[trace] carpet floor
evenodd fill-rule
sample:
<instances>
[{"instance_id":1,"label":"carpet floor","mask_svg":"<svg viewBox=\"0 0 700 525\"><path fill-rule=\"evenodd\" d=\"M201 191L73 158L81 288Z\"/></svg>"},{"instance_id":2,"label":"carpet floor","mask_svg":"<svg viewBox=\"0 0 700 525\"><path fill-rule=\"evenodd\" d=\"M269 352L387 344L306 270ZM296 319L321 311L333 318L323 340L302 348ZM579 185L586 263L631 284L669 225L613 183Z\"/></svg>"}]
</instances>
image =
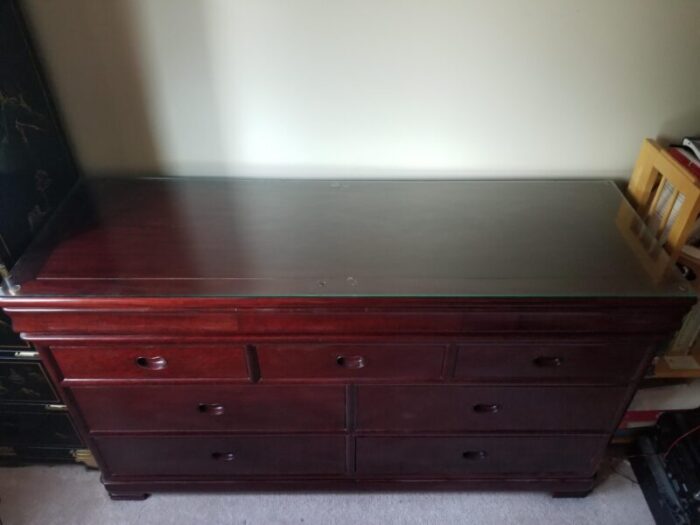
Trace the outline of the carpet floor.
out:
<instances>
[{"instance_id":1,"label":"carpet floor","mask_svg":"<svg viewBox=\"0 0 700 525\"><path fill-rule=\"evenodd\" d=\"M0 468L0 517L3 525L96 525L149 524L264 525L286 524L309 525L359 524L364 525L418 524L539 525L551 524L562 525L612 524L619 525L654 525L653 518L627 464L620 464L589 497L581 499L553 499L545 493L502 493L482 492L448 493L292 494L191 495L157 494L143 502L111 501L99 482L99 473L76 465L44 467Z\"/></svg>"}]
</instances>

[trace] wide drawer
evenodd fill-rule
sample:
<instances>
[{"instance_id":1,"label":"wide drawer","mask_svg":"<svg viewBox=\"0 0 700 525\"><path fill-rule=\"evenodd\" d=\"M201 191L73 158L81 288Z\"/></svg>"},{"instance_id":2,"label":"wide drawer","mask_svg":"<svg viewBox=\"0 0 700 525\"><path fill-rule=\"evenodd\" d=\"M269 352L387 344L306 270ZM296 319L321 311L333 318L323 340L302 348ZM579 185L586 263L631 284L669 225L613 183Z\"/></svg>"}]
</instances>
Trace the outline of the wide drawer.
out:
<instances>
[{"instance_id":1,"label":"wide drawer","mask_svg":"<svg viewBox=\"0 0 700 525\"><path fill-rule=\"evenodd\" d=\"M308 435L304 436L238 436L216 437L203 436L181 437L146 437L120 436L95 438L95 443L109 476L243 476L274 475L339 475L344 473L346 468L345 451L345 437L341 435L319 436Z\"/></svg>"},{"instance_id":2,"label":"wide drawer","mask_svg":"<svg viewBox=\"0 0 700 525\"><path fill-rule=\"evenodd\" d=\"M354 381L390 379L437 380L441 379L446 350L446 345L379 344L312 344L258 345L257 350L262 380L326 379L350 382Z\"/></svg>"},{"instance_id":3,"label":"wide drawer","mask_svg":"<svg viewBox=\"0 0 700 525\"><path fill-rule=\"evenodd\" d=\"M484 382L493 381L530 381L560 383L569 383L575 381L590 383L627 383L640 371L653 347L648 342L628 343L533 342L527 343L478 343L459 345L455 379Z\"/></svg>"},{"instance_id":4,"label":"wide drawer","mask_svg":"<svg viewBox=\"0 0 700 525\"><path fill-rule=\"evenodd\" d=\"M356 443L357 473L361 476L414 476L469 477L488 475L499 476L567 477L593 476L604 451L609 436L558 436L546 437L508 436L486 436L482 437L358 437Z\"/></svg>"},{"instance_id":5,"label":"wide drawer","mask_svg":"<svg viewBox=\"0 0 700 525\"><path fill-rule=\"evenodd\" d=\"M488 387L455 385L405 386L361 385L357 393L357 429L363 431L398 431L451 432L494 431L591 431L610 432L614 427L625 403L627 390L623 387Z\"/></svg>"},{"instance_id":6,"label":"wide drawer","mask_svg":"<svg viewBox=\"0 0 700 525\"><path fill-rule=\"evenodd\" d=\"M245 347L241 345L230 345L224 346L202 345L125 346L52 347L52 353L58 364L64 380L149 380L178 379L199 380L203 379L250 380L245 358Z\"/></svg>"},{"instance_id":7,"label":"wide drawer","mask_svg":"<svg viewBox=\"0 0 700 525\"><path fill-rule=\"evenodd\" d=\"M70 389L75 398L90 431L268 431L273 432L296 431L342 431L345 427L345 386L233 385L178 385L172 386L141 385L137 386L79 386Z\"/></svg>"}]
</instances>

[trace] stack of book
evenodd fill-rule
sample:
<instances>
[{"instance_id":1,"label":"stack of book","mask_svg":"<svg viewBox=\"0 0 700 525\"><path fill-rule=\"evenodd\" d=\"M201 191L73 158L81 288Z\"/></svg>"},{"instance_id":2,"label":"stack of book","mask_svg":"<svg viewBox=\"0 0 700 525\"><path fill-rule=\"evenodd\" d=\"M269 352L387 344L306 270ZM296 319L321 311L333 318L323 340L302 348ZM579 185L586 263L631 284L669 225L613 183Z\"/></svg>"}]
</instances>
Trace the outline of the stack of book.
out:
<instances>
[{"instance_id":1,"label":"stack of book","mask_svg":"<svg viewBox=\"0 0 700 525\"><path fill-rule=\"evenodd\" d=\"M700 184L700 137L693 138L687 137L682 140L681 145L677 145L671 146L667 149L671 156L683 166L687 171L698 179L698 184ZM682 251L682 257L687 258L696 263L700 263L700 218L698 218L691 230L690 234Z\"/></svg>"},{"instance_id":2,"label":"stack of book","mask_svg":"<svg viewBox=\"0 0 700 525\"><path fill-rule=\"evenodd\" d=\"M700 179L700 137L693 138L687 137L682 140L682 145L669 147L669 153L685 168L692 174Z\"/></svg>"},{"instance_id":3,"label":"stack of book","mask_svg":"<svg viewBox=\"0 0 700 525\"><path fill-rule=\"evenodd\" d=\"M675 359L680 356L686 356L693 359L700 353L700 302L693 309L688 315L682 327L677 334L663 359ZM687 172L698 179L697 184L700 185L700 137L693 138L687 137L682 140L681 145L668 146L667 150L671 156L683 166ZM700 276L700 218L697 218L691 229L680 256L679 263L686 268L692 270L691 275ZM683 369L700 367L698 363L690 366L679 362L677 367ZM693 285L700 294L700 279L696 278ZM666 367L670 370L675 369L675 362L665 362ZM663 192L660 198L664 198Z\"/></svg>"}]
</instances>

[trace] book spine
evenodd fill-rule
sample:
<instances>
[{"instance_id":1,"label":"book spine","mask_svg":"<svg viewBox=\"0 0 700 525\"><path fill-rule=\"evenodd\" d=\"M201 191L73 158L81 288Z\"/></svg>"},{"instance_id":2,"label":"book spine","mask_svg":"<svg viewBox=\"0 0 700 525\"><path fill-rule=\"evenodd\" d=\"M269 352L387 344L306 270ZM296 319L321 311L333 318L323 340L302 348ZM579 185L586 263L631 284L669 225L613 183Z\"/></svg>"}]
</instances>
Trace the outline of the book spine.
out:
<instances>
[{"instance_id":1,"label":"book spine","mask_svg":"<svg viewBox=\"0 0 700 525\"><path fill-rule=\"evenodd\" d=\"M668 149L669 154L684 168L694 176L700 180L700 160L698 163L691 158L681 149L672 147Z\"/></svg>"},{"instance_id":2,"label":"book spine","mask_svg":"<svg viewBox=\"0 0 700 525\"><path fill-rule=\"evenodd\" d=\"M684 138L682 144L693 152L699 162L700 162L700 139Z\"/></svg>"}]
</instances>

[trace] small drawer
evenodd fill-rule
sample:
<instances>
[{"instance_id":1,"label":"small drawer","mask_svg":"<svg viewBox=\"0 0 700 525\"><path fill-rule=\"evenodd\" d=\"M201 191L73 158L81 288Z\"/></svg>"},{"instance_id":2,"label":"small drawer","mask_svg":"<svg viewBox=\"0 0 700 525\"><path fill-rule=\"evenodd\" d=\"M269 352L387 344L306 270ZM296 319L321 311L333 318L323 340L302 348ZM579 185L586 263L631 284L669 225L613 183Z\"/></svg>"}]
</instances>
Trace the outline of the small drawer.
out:
<instances>
[{"instance_id":1,"label":"small drawer","mask_svg":"<svg viewBox=\"0 0 700 525\"><path fill-rule=\"evenodd\" d=\"M648 342L628 343L530 342L532 343L493 343L459 345L455 379L478 382L501 381L561 383L568 383L578 381L588 383L627 383L640 371L652 349Z\"/></svg>"},{"instance_id":2,"label":"small drawer","mask_svg":"<svg viewBox=\"0 0 700 525\"><path fill-rule=\"evenodd\" d=\"M301 475L343 475L346 469L345 450L346 444L344 436L244 436L214 437L201 435L188 437L144 437L120 436L95 438L94 442L105 464L108 475L112 477L129 476L178 476L233 477Z\"/></svg>"},{"instance_id":3,"label":"small drawer","mask_svg":"<svg viewBox=\"0 0 700 525\"><path fill-rule=\"evenodd\" d=\"M52 347L52 353L58 364L64 379L69 381L101 380L148 380L179 379L196 380L219 379L247 381L249 377L245 357L245 347L241 345L221 346L197 345L164 346L126 346Z\"/></svg>"},{"instance_id":4,"label":"small drawer","mask_svg":"<svg viewBox=\"0 0 700 525\"><path fill-rule=\"evenodd\" d=\"M257 347L262 380L272 380L317 379L347 381L376 380L389 379L436 380L441 379L446 350L446 345L377 344L373 345L335 344L319 345L295 345L261 345Z\"/></svg>"},{"instance_id":5,"label":"small drawer","mask_svg":"<svg viewBox=\"0 0 700 525\"><path fill-rule=\"evenodd\" d=\"M141 385L137 386L78 386L70 389L91 431L241 431L286 432L343 431L345 427L345 386L237 385L179 385L173 386Z\"/></svg>"},{"instance_id":6,"label":"small drawer","mask_svg":"<svg viewBox=\"0 0 700 525\"><path fill-rule=\"evenodd\" d=\"M626 400L627 389L623 387L489 387L446 385L422 386L399 386L363 385L358 388L357 399L357 427L359 431L415 432L451 432L460 433L476 431L525 431L608 432L613 430Z\"/></svg>"},{"instance_id":7,"label":"small drawer","mask_svg":"<svg viewBox=\"0 0 700 525\"><path fill-rule=\"evenodd\" d=\"M81 442L68 413L48 413L44 411L39 411L41 407L4 406L0 418L0 445L64 447L81 447Z\"/></svg>"},{"instance_id":8,"label":"small drawer","mask_svg":"<svg viewBox=\"0 0 700 525\"><path fill-rule=\"evenodd\" d=\"M37 361L23 361L19 359L0 359L0 402L57 402L58 398L55 393L41 363Z\"/></svg>"},{"instance_id":9,"label":"small drawer","mask_svg":"<svg viewBox=\"0 0 700 525\"><path fill-rule=\"evenodd\" d=\"M547 437L507 436L480 436L476 437L359 437L356 444L357 472L359 476L431 476L447 478L464 478L484 476L525 476L588 477L594 474L605 450L608 436L557 436Z\"/></svg>"}]
</instances>

